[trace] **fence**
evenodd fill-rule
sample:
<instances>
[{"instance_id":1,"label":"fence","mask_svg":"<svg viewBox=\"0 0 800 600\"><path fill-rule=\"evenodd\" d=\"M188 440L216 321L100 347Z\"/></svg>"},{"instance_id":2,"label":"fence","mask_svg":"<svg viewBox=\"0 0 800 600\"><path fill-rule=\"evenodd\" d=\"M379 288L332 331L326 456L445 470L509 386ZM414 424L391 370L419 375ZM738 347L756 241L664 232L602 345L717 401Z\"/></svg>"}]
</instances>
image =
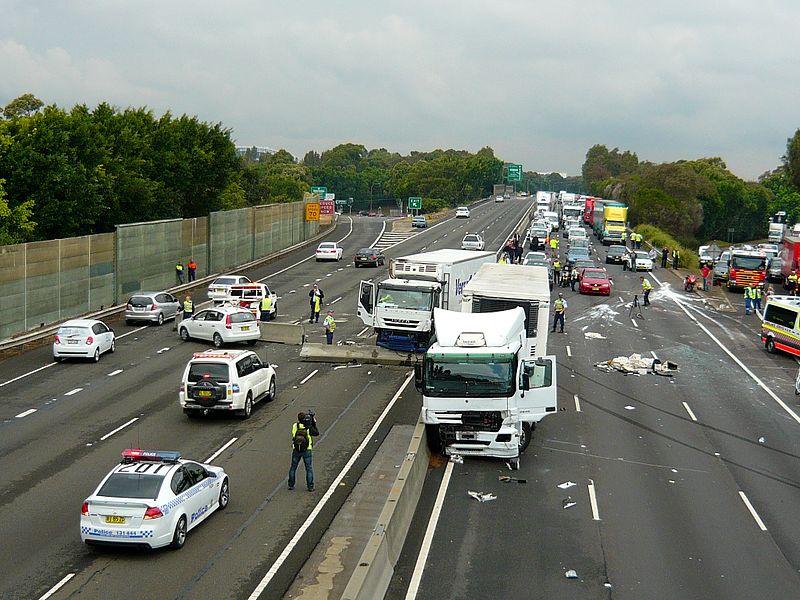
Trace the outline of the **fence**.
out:
<instances>
[{"instance_id":1,"label":"fence","mask_svg":"<svg viewBox=\"0 0 800 600\"><path fill-rule=\"evenodd\" d=\"M30 329L118 304L137 291L168 289L176 284L175 265L179 260L185 266L191 258L198 262L197 277L225 271L314 237L319 231L319 222L305 222L305 201L216 212L207 217L119 225L114 233L109 233L0 247L0 340Z\"/></svg>"}]
</instances>

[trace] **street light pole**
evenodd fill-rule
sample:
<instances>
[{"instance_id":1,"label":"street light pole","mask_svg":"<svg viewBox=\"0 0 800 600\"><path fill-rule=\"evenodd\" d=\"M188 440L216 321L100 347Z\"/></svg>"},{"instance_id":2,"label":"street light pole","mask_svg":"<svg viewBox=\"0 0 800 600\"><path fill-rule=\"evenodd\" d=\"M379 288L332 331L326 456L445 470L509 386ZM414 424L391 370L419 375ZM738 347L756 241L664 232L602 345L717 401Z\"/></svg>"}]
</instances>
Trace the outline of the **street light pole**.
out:
<instances>
[{"instance_id":1,"label":"street light pole","mask_svg":"<svg viewBox=\"0 0 800 600\"><path fill-rule=\"evenodd\" d=\"M375 182L370 185L370 207L369 209L371 213L373 210L373 190L374 186L378 185L381 186L380 182Z\"/></svg>"}]
</instances>

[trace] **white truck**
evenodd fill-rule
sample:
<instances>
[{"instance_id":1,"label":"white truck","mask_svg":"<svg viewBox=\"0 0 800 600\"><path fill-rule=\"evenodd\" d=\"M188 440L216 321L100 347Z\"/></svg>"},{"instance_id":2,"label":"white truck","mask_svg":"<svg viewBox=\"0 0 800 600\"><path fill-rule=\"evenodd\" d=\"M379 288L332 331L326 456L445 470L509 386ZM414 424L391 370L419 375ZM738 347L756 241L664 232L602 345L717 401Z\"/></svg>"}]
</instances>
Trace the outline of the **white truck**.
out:
<instances>
[{"instance_id":1,"label":"white truck","mask_svg":"<svg viewBox=\"0 0 800 600\"><path fill-rule=\"evenodd\" d=\"M361 281L356 313L364 324L375 328L378 346L400 351L423 352L428 348L434 329L434 309L439 308L460 311L461 296L464 288L482 264L497 260L493 252L478 252L466 250L442 249L393 259L390 264L389 278L376 284L369 281Z\"/></svg>"},{"instance_id":2,"label":"white truck","mask_svg":"<svg viewBox=\"0 0 800 600\"><path fill-rule=\"evenodd\" d=\"M779 244L782 242L786 232L786 219L787 215L785 211L778 211L774 216L770 218L768 233L768 241Z\"/></svg>"},{"instance_id":3,"label":"white truck","mask_svg":"<svg viewBox=\"0 0 800 600\"><path fill-rule=\"evenodd\" d=\"M546 355L550 299L547 269L542 267L507 265L484 265L464 290L462 313L436 310L437 338L416 369L416 384L423 396L422 417L427 429L428 442L433 449L450 454L506 458L514 467L518 467L520 454L528 447L536 422L557 411L557 373L555 356Z\"/></svg>"}]
</instances>

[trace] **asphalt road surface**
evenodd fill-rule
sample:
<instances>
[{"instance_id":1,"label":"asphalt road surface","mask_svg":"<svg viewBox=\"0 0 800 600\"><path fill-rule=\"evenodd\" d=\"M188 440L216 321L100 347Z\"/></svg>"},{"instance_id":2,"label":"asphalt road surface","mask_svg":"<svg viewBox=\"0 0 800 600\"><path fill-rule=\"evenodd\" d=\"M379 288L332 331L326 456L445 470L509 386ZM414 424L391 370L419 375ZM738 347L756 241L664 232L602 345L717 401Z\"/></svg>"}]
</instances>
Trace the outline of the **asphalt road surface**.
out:
<instances>
[{"instance_id":1,"label":"asphalt road surface","mask_svg":"<svg viewBox=\"0 0 800 600\"><path fill-rule=\"evenodd\" d=\"M277 367L278 394L273 402L257 404L249 421L217 416L191 421L181 413L177 398L181 375L192 353L208 348L207 342L182 342L171 325L130 327L119 321L109 323L117 333L117 350L96 364L73 361L53 363L48 346L0 361L0 531L4 543L0 559L0 598L38 598L60 585L50 598L247 598L274 563L406 379L407 370L370 366L337 369L298 361L298 347L259 343L257 353ZM186 457L204 461L224 448L212 462L226 468L231 480L231 503L227 511L213 515L190 534L183 550L88 549L79 541L79 506L120 457L125 447L178 450ZM266 278L279 297L279 321L304 323L308 314L308 289L316 281L338 317L337 338L371 342L370 333L355 315L359 279L386 277L387 268L353 269L351 259L357 249L374 243L383 230L383 219L345 216L326 240L342 242L346 259L338 263L316 263L309 248L297 250L269 265L247 272L252 278ZM458 247L465 231L483 231L489 249L497 249L530 203L523 200L477 206L468 220L450 219L386 250L388 258L439 248ZM314 408L323 435L313 448L317 492L287 491L285 482L290 454L289 430L298 411ZM421 398L407 388L387 418L387 424L416 422ZM322 326L305 324L311 341L324 341Z\"/></svg>"},{"instance_id":2,"label":"asphalt road surface","mask_svg":"<svg viewBox=\"0 0 800 600\"><path fill-rule=\"evenodd\" d=\"M704 599L800 598L800 523L793 513L800 505L800 407L792 389L797 366L790 356L767 354L758 338L758 316L745 316L738 295L730 296L739 313L717 313L707 309L697 294L685 294L678 278L668 271L655 269L650 308L630 311L633 294L641 294L639 275L608 265L615 284L611 297L581 296L568 290L567 335L551 334L548 350L558 356L559 412L541 421L516 473L499 461L465 458L463 464L433 464L387 598L394 599L527 598ZM680 368L673 378L601 371L595 363L634 353L676 362ZM498 499L480 504L467 491L493 492ZM430 518L441 493L439 522ZM527 483L498 481L504 475L525 479ZM606 250L595 242L601 265ZM577 579L564 576L574 569ZM429 543L423 537L433 530Z\"/></svg>"}]
</instances>

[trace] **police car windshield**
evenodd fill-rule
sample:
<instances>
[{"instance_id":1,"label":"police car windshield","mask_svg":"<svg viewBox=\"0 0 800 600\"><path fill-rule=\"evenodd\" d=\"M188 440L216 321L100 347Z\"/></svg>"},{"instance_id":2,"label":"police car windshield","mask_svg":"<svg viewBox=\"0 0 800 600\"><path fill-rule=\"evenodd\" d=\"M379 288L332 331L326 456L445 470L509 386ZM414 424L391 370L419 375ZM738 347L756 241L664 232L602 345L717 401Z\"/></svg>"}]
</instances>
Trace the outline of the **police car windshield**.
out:
<instances>
[{"instance_id":1,"label":"police car windshield","mask_svg":"<svg viewBox=\"0 0 800 600\"><path fill-rule=\"evenodd\" d=\"M97 496L120 498L153 499L157 498L164 477L160 475L147 475L135 473L113 473L106 481L98 492Z\"/></svg>"},{"instance_id":2,"label":"police car windshield","mask_svg":"<svg viewBox=\"0 0 800 600\"><path fill-rule=\"evenodd\" d=\"M229 366L225 363L216 363L205 362L201 363L193 363L190 367L187 380L191 383L195 383L203 379L207 375L212 379L218 383L227 383L229 380Z\"/></svg>"}]
</instances>

